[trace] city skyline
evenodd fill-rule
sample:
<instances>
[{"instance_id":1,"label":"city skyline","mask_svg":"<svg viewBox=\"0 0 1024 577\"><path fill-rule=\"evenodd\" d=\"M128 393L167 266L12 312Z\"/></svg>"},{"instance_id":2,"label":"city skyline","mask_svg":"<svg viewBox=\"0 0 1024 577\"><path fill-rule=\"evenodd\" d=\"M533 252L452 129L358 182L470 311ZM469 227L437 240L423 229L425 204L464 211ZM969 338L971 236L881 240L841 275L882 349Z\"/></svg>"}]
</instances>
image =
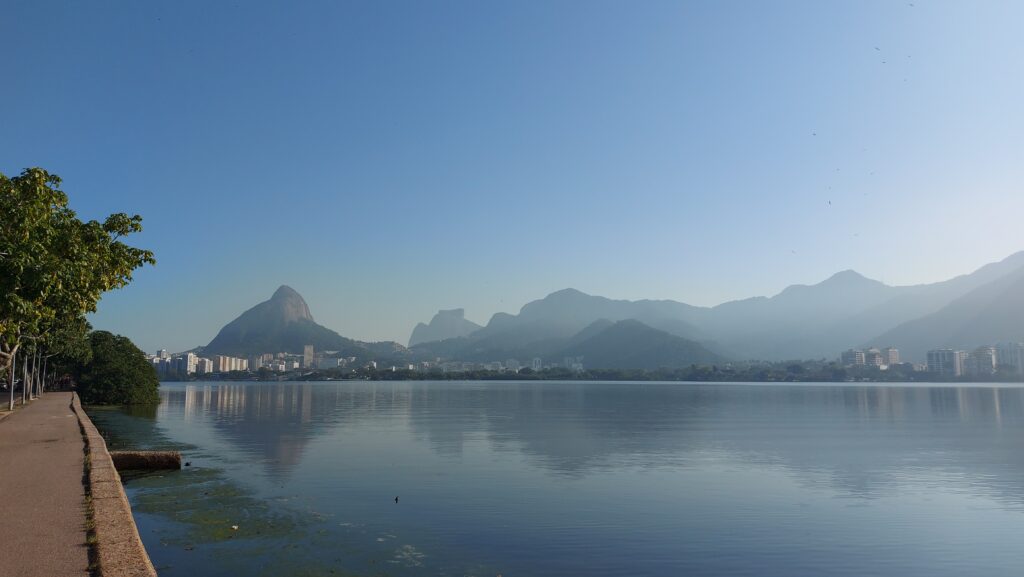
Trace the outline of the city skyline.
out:
<instances>
[{"instance_id":1,"label":"city skyline","mask_svg":"<svg viewBox=\"0 0 1024 577\"><path fill-rule=\"evenodd\" d=\"M894 286L935 282L974 270L1023 248L1020 143L1024 81L1011 72L1022 55L1015 27L1024 10L1016 4L931 2L897 3L688 4L675 2L486 6L458 2L433 6L314 5L287 7L255 2L242 7L185 3L168 12L155 5L66 6L46 3L19 4L6 12L21 24L0 39L15 86L0 96L9 112L0 149L5 175L38 165L62 176L73 206L85 219L123 210L142 215L145 230L131 241L155 252L159 265L139 271L131 289L105 295L93 325L129 336L148 352L162 347L183 350L209 342L218 328L283 283L297 287L312 304L318 322L354 339L405 341L414 324L456 306L477 323L564 287L619 299L671 299L701 306L776 292L791 284L814 284L845 268Z\"/></svg>"}]
</instances>

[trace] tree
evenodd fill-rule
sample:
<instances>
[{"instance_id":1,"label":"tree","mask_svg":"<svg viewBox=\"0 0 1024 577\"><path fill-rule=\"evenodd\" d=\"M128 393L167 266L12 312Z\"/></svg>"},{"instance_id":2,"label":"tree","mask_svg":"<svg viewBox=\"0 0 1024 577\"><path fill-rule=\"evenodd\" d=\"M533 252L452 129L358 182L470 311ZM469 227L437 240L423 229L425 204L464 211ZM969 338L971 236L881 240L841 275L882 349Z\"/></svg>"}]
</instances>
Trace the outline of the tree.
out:
<instances>
[{"instance_id":1,"label":"tree","mask_svg":"<svg viewBox=\"0 0 1024 577\"><path fill-rule=\"evenodd\" d=\"M89 336L91 359L79 367L77 378L79 393L83 402L90 404L103 404L142 405L159 403L158 382L156 371L140 349L133 344L128 338L105 331L93 331Z\"/></svg>"},{"instance_id":2,"label":"tree","mask_svg":"<svg viewBox=\"0 0 1024 577\"><path fill-rule=\"evenodd\" d=\"M120 241L122 237L141 230L141 217L119 213L111 215L102 222L94 221L82 222L68 206L68 197L60 188L61 178L39 168L29 168L13 179L0 174L0 370L10 366L12 376L16 356L20 347L31 340L40 354L48 340L46 335L60 331L67 323L77 323L87 314L94 311L103 293L127 285L131 280L133 271L145 264L156 264L151 252L129 246Z\"/></svg>"}]
</instances>

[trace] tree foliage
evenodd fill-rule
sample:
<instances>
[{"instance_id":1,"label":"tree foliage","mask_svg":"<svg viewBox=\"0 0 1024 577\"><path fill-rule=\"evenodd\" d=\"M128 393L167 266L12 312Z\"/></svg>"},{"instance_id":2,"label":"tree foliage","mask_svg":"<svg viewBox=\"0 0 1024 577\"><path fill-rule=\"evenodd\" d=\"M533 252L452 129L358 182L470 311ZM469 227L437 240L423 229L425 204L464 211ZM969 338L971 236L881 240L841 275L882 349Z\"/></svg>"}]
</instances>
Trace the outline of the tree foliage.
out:
<instances>
[{"instance_id":1,"label":"tree foliage","mask_svg":"<svg viewBox=\"0 0 1024 577\"><path fill-rule=\"evenodd\" d=\"M131 280L133 271L146 264L156 264L151 251L130 247L119 239L141 230L141 217L119 213L111 215L103 221L81 221L68 205L68 197L60 188L61 178L40 168L29 168L12 179L0 173L0 370L10 364L19 348L27 343L59 352L69 352L68 347L80 349L86 330L85 315L94 311L103 293L127 285ZM70 338L78 341L78 345L62 342Z\"/></svg>"},{"instance_id":2,"label":"tree foliage","mask_svg":"<svg viewBox=\"0 0 1024 577\"><path fill-rule=\"evenodd\" d=\"M117 404L128 405L155 404L159 402L157 374L151 363L147 360L143 351L134 345L128 338L105 331L94 331L89 336L90 360L79 366L77 377L79 393L83 402L89 404Z\"/></svg>"}]
</instances>

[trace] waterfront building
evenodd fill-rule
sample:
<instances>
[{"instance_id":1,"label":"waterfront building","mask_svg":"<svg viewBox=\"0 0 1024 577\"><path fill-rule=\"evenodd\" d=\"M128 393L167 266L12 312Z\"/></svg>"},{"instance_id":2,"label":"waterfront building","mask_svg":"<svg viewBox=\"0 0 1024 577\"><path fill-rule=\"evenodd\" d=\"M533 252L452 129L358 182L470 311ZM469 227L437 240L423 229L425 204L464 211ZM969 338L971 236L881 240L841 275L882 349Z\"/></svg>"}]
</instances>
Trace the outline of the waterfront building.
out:
<instances>
[{"instance_id":1,"label":"waterfront building","mask_svg":"<svg viewBox=\"0 0 1024 577\"><path fill-rule=\"evenodd\" d=\"M968 355L964 368L965 374L978 377L989 376L995 373L997 356L995 347L989 346L983 346L977 348Z\"/></svg>"},{"instance_id":2,"label":"waterfront building","mask_svg":"<svg viewBox=\"0 0 1024 577\"><path fill-rule=\"evenodd\" d=\"M1018 375L1024 375L1024 343L1014 342L999 343L996 348L997 366L1003 370Z\"/></svg>"},{"instance_id":3,"label":"waterfront building","mask_svg":"<svg viewBox=\"0 0 1024 577\"><path fill-rule=\"evenodd\" d=\"M212 360L214 372L223 373L221 372L244 371L248 370L248 360L239 358L221 355L216 355Z\"/></svg>"},{"instance_id":4,"label":"waterfront building","mask_svg":"<svg viewBox=\"0 0 1024 577\"><path fill-rule=\"evenodd\" d=\"M316 364L316 368L320 370L335 369L341 366L342 360L338 358L329 358L321 358L317 359Z\"/></svg>"},{"instance_id":5,"label":"waterfront building","mask_svg":"<svg viewBox=\"0 0 1024 577\"><path fill-rule=\"evenodd\" d=\"M211 359L199 357L196 361L196 374L209 374L213 372L213 363Z\"/></svg>"},{"instance_id":6,"label":"waterfront building","mask_svg":"<svg viewBox=\"0 0 1024 577\"><path fill-rule=\"evenodd\" d=\"M304 346L303 359L302 364L303 368L312 368L314 365L314 347L311 343Z\"/></svg>"},{"instance_id":7,"label":"waterfront building","mask_svg":"<svg viewBox=\"0 0 1024 577\"><path fill-rule=\"evenodd\" d=\"M866 357L864 351L853 349L849 349L841 354L841 362L844 366L863 365L866 363Z\"/></svg>"},{"instance_id":8,"label":"waterfront building","mask_svg":"<svg viewBox=\"0 0 1024 577\"><path fill-rule=\"evenodd\" d=\"M536 357L532 359L531 367L533 371L541 371L543 367L542 362L542 358Z\"/></svg>"},{"instance_id":9,"label":"waterfront building","mask_svg":"<svg viewBox=\"0 0 1024 577\"><path fill-rule=\"evenodd\" d=\"M189 352L181 355L173 359L172 363L173 367L173 371L181 375L195 374L197 367L198 356L193 353Z\"/></svg>"},{"instance_id":10,"label":"waterfront building","mask_svg":"<svg viewBox=\"0 0 1024 577\"><path fill-rule=\"evenodd\" d=\"M951 349L937 349L928 351L927 356L927 363L928 371L942 376L953 377L957 377L963 375L963 363L965 356L965 352Z\"/></svg>"},{"instance_id":11,"label":"waterfront building","mask_svg":"<svg viewBox=\"0 0 1024 577\"><path fill-rule=\"evenodd\" d=\"M167 359L171 358L169 353L166 349L161 349L157 351L156 357L160 359Z\"/></svg>"},{"instance_id":12,"label":"waterfront building","mask_svg":"<svg viewBox=\"0 0 1024 577\"><path fill-rule=\"evenodd\" d=\"M882 349L881 353L882 353L884 364L891 365L895 365L900 364L900 360L899 349L892 347L889 347Z\"/></svg>"},{"instance_id":13,"label":"waterfront building","mask_svg":"<svg viewBox=\"0 0 1024 577\"><path fill-rule=\"evenodd\" d=\"M880 350L876 348L872 348L864 351L864 365L871 366L880 367L887 364Z\"/></svg>"}]
</instances>

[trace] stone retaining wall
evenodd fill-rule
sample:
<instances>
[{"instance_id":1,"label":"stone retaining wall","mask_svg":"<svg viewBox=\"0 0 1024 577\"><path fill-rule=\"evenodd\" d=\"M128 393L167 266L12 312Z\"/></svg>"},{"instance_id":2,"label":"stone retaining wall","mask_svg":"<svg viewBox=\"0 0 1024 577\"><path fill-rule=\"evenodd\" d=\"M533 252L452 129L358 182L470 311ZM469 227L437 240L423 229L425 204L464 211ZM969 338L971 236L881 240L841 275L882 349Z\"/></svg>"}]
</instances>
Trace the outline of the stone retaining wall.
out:
<instances>
[{"instance_id":1,"label":"stone retaining wall","mask_svg":"<svg viewBox=\"0 0 1024 577\"><path fill-rule=\"evenodd\" d=\"M89 482L89 492L92 502L96 541L94 546L98 565L97 570L100 577L156 577L156 572L143 545L133 518L129 502L123 488L120 477L114 466L104 440L81 406L79 398L74 394L72 406L82 428L90 459Z\"/></svg>"}]
</instances>

